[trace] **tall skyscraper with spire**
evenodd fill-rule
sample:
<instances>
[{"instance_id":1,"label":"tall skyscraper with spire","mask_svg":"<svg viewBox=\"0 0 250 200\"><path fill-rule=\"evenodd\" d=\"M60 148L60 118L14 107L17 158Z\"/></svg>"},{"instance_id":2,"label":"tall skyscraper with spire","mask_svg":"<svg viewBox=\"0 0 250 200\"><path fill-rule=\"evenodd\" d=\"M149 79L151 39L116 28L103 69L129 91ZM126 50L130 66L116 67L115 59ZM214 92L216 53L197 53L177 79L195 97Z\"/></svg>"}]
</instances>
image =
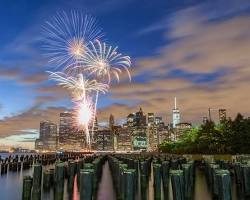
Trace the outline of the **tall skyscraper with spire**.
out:
<instances>
[{"instance_id":1,"label":"tall skyscraper with spire","mask_svg":"<svg viewBox=\"0 0 250 200\"><path fill-rule=\"evenodd\" d=\"M175 102L174 103L175 105L173 111L173 128L176 128L176 125L180 123L180 112L178 108L177 109L177 105L176 96L175 98Z\"/></svg>"}]
</instances>

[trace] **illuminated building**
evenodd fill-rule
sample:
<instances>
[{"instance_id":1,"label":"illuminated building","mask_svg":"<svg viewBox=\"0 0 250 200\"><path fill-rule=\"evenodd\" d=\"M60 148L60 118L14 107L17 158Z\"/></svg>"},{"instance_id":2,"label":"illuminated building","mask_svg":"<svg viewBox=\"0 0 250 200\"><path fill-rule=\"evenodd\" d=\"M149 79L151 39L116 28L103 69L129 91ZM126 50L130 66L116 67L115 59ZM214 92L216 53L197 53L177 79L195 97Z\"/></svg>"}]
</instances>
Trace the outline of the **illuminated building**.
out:
<instances>
[{"instance_id":1,"label":"illuminated building","mask_svg":"<svg viewBox=\"0 0 250 200\"><path fill-rule=\"evenodd\" d=\"M71 151L72 150L81 150L85 145L84 146L85 137L84 132L76 129L77 128L73 128L73 116L71 112L62 112L64 113L60 113L59 132L59 140L60 148L62 149Z\"/></svg>"},{"instance_id":2,"label":"illuminated building","mask_svg":"<svg viewBox=\"0 0 250 200\"><path fill-rule=\"evenodd\" d=\"M158 128L154 123L153 125L149 125L147 128L147 132L148 142L149 146L148 144L148 151L156 151L158 149L159 141Z\"/></svg>"},{"instance_id":3,"label":"illuminated building","mask_svg":"<svg viewBox=\"0 0 250 200\"><path fill-rule=\"evenodd\" d=\"M219 109L219 119L220 123L226 120L226 109Z\"/></svg>"},{"instance_id":4,"label":"illuminated building","mask_svg":"<svg viewBox=\"0 0 250 200\"><path fill-rule=\"evenodd\" d=\"M134 126L145 126L146 124L146 116L144 115L143 114L142 108L140 108L138 112L135 113L134 124Z\"/></svg>"},{"instance_id":5,"label":"illuminated building","mask_svg":"<svg viewBox=\"0 0 250 200\"><path fill-rule=\"evenodd\" d=\"M178 108L177 109L176 96L175 99L175 106L173 110L173 128L176 128L176 125L180 123L180 112Z\"/></svg>"},{"instance_id":6,"label":"illuminated building","mask_svg":"<svg viewBox=\"0 0 250 200\"><path fill-rule=\"evenodd\" d=\"M155 118L154 113L148 113L148 125L153 125L155 122Z\"/></svg>"},{"instance_id":7,"label":"illuminated building","mask_svg":"<svg viewBox=\"0 0 250 200\"><path fill-rule=\"evenodd\" d=\"M130 151L132 150L131 141L131 136L129 132L127 127L117 126L115 128L115 134L117 138L117 149L115 150L120 151Z\"/></svg>"},{"instance_id":8,"label":"illuminated building","mask_svg":"<svg viewBox=\"0 0 250 200\"><path fill-rule=\"evenodd\" d=\"M180 137L182 135L186 132L184 131L188 131L187 130L192 128L192 124L190 123L183 122L183 123L176 124L176 128L174 130L174 137L175 135L174 141L177 141Z\"/></svg>"},{"instance_id":9,"label":"illuminated building","mask_svg":"<svg viewBox=\"0 0 250 200\"><path fill-rule=\"evenodd\" d=\"M163 120L162 117L158 117L160 116L156 117L155 118L155 124L158 125L163 124Z\"/></svg>"},{"instance_id":10,"label":"illuminated building","mask_svg":"<svg viewBox=\"0 0 250 200\"><path fill-rule=\"evenodd\" d=\"M62 112L64 113L60 113L59 131L59 143L61 144L65 144L70 141L68 141L69 137L72 132L72 124L73 126L72 117L72 113L70 112Z\"/></svg>"},{"instance_id":11,"label":"illuminated building","mask_svg":"<svg viewBox=\"0 0 250 200\"><path fill-rule=\"evenodd\" d=\"M127 117L127 126L131 127L134 126L134 121L135 115L131 113L131 115L130 113Z\"/></svg>"},{"instance_id":12,"label":"illuminated building","mask_svg":"<svg viewBox=\"0 0 250 200\"><path fill-rule=\"evenodd\" d=\"M130 134L132 142L132 149L135 150L146 150L147 148L148 141L147 140L147 130L146 115L143 114L142 108L140 108L138 112L131 114L128 115L127 119L128 133Z\"/></svg>"},{"instance_id":13,"label":"illuminated building","mask_svg":"<svg viewBox=\"0 0 250 200\"><path fill-rule=\"evenodd\" d=\"M136 127L129 128L130 133L132 138L132 144L133 150L147 150L148 141L147 140L147 127L145 126L134 126Z\"/></svg>"},{"instance_id":14,"label":"illuminated building","mask_svg":"<svg viewBox=\"0 0 250 200\"><path fill-rule=\"evenodd\" d=\"M36 149L41 150L56 150L57 148L57 125L49 121L44 121L40 122L40 135L38 140L36 140L35 145Z\"/></svg>"},{"instance_id":15,"label":"illuminated building","mask_svg":"<svg viewBox=\"0 0 250 200\"><path fill-rule=\"evenodd\" d=\"M113 143L113 136L112 131L108 128L100 128L102 129L98 129L96 137L96 150L99 151L112 151L114 150Z\"/></svg>"},{"instance_id":16,"label":"illuminated building","mask_svg":"<svg viewBox=\"0 0 250 200\"><path fill-rule=\"evenodd\" d=\"M115 123L114 118L115 117L111 114L109 118L109 127L112 131Z\"/></svg>"}]
</instances>

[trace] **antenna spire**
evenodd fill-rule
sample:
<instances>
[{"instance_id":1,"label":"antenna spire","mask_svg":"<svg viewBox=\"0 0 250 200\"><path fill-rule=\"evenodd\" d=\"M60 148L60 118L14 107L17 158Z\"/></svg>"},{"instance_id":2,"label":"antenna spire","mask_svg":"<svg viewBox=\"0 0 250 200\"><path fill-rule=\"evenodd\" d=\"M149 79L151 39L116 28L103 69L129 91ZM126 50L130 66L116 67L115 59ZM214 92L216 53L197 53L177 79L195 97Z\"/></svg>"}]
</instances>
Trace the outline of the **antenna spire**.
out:
<instances>
[{"instance_id":1,"label":"antenna spire","mask_svg":"<svg viewBox=\"0 0 250 200\"><path fill-rule=\"evenodd\" d=\"M175 109L177 109L177 105L176 96L174 100L175 100Z\"/></svg>"}]
</instances>

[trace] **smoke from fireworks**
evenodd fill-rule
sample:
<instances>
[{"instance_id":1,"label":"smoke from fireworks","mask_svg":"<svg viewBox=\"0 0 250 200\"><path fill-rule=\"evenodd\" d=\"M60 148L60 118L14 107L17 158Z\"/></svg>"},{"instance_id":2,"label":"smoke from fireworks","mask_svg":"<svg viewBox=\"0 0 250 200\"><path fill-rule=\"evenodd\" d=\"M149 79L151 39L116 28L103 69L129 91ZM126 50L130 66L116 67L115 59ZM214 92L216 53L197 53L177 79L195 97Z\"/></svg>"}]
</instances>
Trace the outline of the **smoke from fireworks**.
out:
<instances>
[{"instance_id":1,"label":"smoke from fireworks","mask_svg":"<svg viewBox=\"0 0 250 200\"><path fill-rule=\"evenodd\" d=\"M94 120L96 116L96 112L99 93L105 94L108 91L113 75L119 83L120 75L125 71L131 81L131 76L129 70L131 64L130 57L117 52L118 47L109 46L99 40L103 35L99 28L97 26L95 19L89 16L84 16L81 12L73 11L68 15L64 12L57 14L51 21L47 21L44 27L45 35L45 45L43 46L52 63L58 67L62 67L63 71L61 72L50 72L49 78L56 81L58 85L69 90L72 96L72 100L75 105L73 111L73 115L74 125L80 130L84 130L87 144L91 147L91 140L89 128L92 122L92 138L94 131Z\"/></svg>"}]
</instances>

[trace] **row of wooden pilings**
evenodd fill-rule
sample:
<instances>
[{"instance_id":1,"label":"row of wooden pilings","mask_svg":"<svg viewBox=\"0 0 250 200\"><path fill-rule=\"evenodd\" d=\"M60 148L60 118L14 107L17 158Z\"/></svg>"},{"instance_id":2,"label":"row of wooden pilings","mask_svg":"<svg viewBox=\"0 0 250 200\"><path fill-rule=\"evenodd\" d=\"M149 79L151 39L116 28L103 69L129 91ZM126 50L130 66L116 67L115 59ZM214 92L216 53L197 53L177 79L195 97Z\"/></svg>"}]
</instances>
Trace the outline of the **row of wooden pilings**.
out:
<instances>
[{"instance_id":1,"label":"row of wooden pilings","mask_svg":"<svg viewBox=\"0 0 250 200\"><path fill-rule=\"evenodd\" d=\"M98 183L101 177L102 171L102 167L105 161L105 156L89 156L81 159L81 157L76 160L70 159L67 161L57 160L54 168L52 168L45 170L42 168L42 164L33 164L33 177L29 176L24 177L23 182L23 200L41 200L41 194L42 188L45 192L47 190L53 189L54 193L54 200L62 200L64 193L64 183L66 178L68 182L68 188L69 199L72 199L74 185L76 176L78 189L80 193L80 200L88 200L95 199L98 187Z\"/></svg>"},{"instance_id":2,"label":"row of wooden pilings","mask_svg":"<svg viewBox=\"0 0 250 200\"><path fill-rule=\"evenodd\" d=\"M220 160L212 162L205 162L205 171L207 183L211 192L213 199L224 200L232 200L232 190L233 180L235 181L237 192L237 199L250 199L250 163L246 162L234 162L234 163L226 161ZM231 177L234 176L234 179Z\"/></svg>"},{"instance_id":3,"label":"row of wooden pilings","mask_svg":"<svg viewBox=\"0 0 250 200\"><path fill-rule=\"evenodd\" d=\"M185 159L179 158L174 159L170 157L146 157L142 158L134 156L116 155L114 156L108 156L109 164L112 171L113 179L114 184L117 195L117 199L122 200L131 200L138 199L147 200L151 199L147 192L148 188L151 171L151 167L153 170L153 181L154 199L159 200L163 199L165 200L169 199L169 185L171 182L173 197L174 200L188 200L193 198L195 170L194 169L194 161L187 162Z\"/></svg>"},{"instance_id":4,"label":"row of wooden pilings","mask_svg":"<svg viewBox=\"0 0 250 200\"><path fill-rule=\"evenodd\" d=\"M7 174L8 171L16 172L17 171L21 171L21 169L26 170L24 169L29 169L33 164L38 163L42 164L43 165L49 165L55 163L56 160L66 161L69 159L76 159L80 157L84 157L85 155L86 154L76 153L69 153L58 155L53 153L50 154L43 154L25 155L27 156L22 155L18 156L19 155L13 156L9 156L4 159L0 157L0 174L3 175Z\"/></svg>"}]
</instances>

